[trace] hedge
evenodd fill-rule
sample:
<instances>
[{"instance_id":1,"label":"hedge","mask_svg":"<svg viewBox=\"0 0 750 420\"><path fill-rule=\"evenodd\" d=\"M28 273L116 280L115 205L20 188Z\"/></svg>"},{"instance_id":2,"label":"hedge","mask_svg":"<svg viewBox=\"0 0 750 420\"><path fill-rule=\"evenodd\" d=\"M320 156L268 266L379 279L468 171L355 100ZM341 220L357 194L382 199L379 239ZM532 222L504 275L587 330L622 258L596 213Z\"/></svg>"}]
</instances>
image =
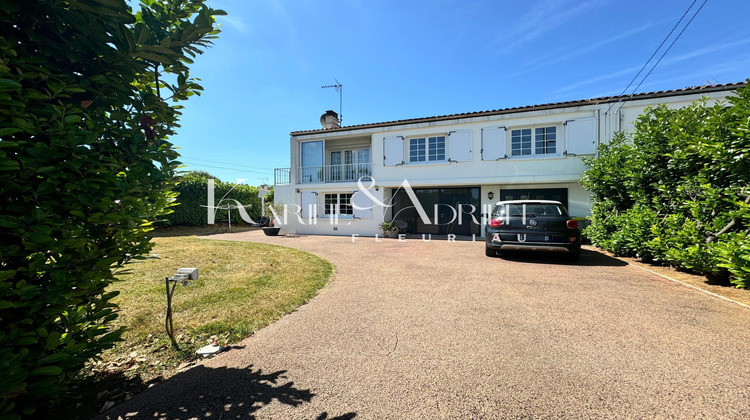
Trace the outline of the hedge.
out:
<instances>
[{"instance_id":1,"label":"hedge","mask_svg":"<svg viewBox=\"0 0 750 420\"><path fill-rule=\"evenodd\" d=\"M634 131L629 134L619 133L611 143L600 145L598 157L584 160L588 167L581 181L582 186L593 193L591 224L585 232L593 243L618 255L635 257L702 274L715 281L730 281L738 287L750 288L750 152L750 88L742 87L725 102L708 106L705 99L681 109L670 109L663 105L648 109L636 119Z\"/></svg>"},{"instance_id":2,"label":"hedge","mask_svg":"<svg viewBox=\"0 0 750 420\"><path fill-rule=\"evenodd\" d=\"M214 194L215 206L239 203L245 207L246 214L256 223L261 215L261 200L258 196L259 188L253 186L223 182L212 175L201 171L194 171L181 176L173 191L178 194L171 213L165 216L163 225L184 226L206 226L208 222L208 179L214 179ZM231 213L232 224L244 224L239 210L233 209ZM227 220L227 210L216 210L215 221ZM272 200L272 195L268 195L267 201Z\"/></svg>"},{"instance_id":3,"label":"hedge","mask_svg":"<svg viewBox=\"0 0 750 420\"><path fill-rule=\"evenodd\" d=\"M224 13L210 8L201 1L143 0L137 13L123 0L58 1L54 0L4 0L0 9L0 222L0 419L19 419L23 416L40 416L40 408L51 408L71 387L71 381L86 363L117 343L122 331L111 324L117 316L117 306L110 301L118 292L106 290L126 264L145 257L152 247L150 240L151 221L161 216L172 195L178 154L169 140L179 126L180 102L203 90L190 75L188 64L217 37L214 15Z\"/></svg>"}]
</instances>

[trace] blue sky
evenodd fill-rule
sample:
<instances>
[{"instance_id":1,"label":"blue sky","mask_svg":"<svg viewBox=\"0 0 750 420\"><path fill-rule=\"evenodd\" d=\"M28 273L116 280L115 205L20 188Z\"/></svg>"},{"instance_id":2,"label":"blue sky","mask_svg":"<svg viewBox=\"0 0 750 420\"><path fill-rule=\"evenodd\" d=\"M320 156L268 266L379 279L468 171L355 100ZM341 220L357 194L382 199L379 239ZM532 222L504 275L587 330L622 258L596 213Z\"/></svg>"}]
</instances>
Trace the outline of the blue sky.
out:
<instances>
[{"instance_id":1,"label":"blue sky","mask_svg":"<svg viewBox=\"0 0 750 420\"><path fill-rule=\"evenodd\" d=\"M320 128L319 119L326 109L339 110L339 97L334 89L320 89L338 79L343 85L343 124L348 125L521 106L620 94L686 10L693 0L631 1L602 0L462 1L443 0L419 1L208 0L210 6L225 10L230 15L218 18L223 30L214 46L197 59L191 74L201 79L206 92L186 102L179 133L170 140L180 149L187 170L205 170L225 181L243 179L249 184L273 183L273 168L289 166L289 132ZM750 0L710 0L637 92L673 89L706 84L738 82L750 77L750 24ZM667 46L692 15L692 10L663 49ZM697 0L693 12L704 1Z\"/></svg>"}]
</instances>

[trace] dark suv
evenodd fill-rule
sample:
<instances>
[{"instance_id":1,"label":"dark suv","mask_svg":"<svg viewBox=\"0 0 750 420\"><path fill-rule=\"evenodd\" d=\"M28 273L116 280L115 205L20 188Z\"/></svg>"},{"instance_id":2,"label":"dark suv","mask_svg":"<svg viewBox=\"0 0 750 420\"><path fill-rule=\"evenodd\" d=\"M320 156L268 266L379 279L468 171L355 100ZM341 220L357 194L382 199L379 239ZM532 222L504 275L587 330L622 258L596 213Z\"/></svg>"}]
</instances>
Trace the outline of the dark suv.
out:
<instances>
[{"instance_id":1,"label":"dark suv","mask_svg":"<svg viewBox=\"0 0 750 420\"><path fill-rule=\"evenodd\" d=\"M572 219L563 205L558 201L535 200L520 200L518 201L501 201L496 204L491 215L485 230L486 245L486 256L494 256L503 251L536 251L566 253L570 259L576 260L580 256L581 244L581 233L577 221Z\"/></svg>"}]
</instances>

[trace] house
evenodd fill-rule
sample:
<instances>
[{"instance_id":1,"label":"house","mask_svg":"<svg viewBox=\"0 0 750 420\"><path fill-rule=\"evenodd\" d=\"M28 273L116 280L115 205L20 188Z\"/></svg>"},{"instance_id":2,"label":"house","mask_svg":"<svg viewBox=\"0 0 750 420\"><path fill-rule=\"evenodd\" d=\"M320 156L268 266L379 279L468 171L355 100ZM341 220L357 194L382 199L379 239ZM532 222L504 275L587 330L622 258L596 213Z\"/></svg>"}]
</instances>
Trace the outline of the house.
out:
<instances>
[{"instance_id":1,"label":"house","mask_svg":"<svg viewBox=\"0 0 750 420\"><path fill-rule=\"evenodd\" d=\"M336 113L328 110L321 118L322 129L292 132L290 140L290 168L275 169L275 201L288 205L288 213L282 228L286 233L373 236L380 233L378 225L385 220L400 220L408 233L444 235L483 235L485 219L483 215L499 200L522 199L547 199L561 201L575 218L590 215L591 197L578 183L585 169L581 157L596 155L598 144L609 142L618 131L632 131L634 119L647 107L662 104L678 108L706 96L711 103L724 99L745 83L734 83L573 101L340 127Z\"/></svg>"}]
</instances>

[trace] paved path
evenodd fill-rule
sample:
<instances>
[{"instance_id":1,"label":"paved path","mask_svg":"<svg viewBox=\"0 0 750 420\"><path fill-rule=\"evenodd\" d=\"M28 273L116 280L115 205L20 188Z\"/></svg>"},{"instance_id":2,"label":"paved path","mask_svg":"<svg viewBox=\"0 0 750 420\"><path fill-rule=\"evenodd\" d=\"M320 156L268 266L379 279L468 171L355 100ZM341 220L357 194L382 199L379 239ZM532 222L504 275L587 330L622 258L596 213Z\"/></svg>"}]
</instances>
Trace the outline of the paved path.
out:
<instances>
[{"instance_id":1,"label":"paved path","mask_svg":"<svg viewBox=\"0 0 750 420\"><path fill-rule=\"evenodd\" d=\"M306 236L270 238L256 232L216 235L214 239L266 242L302 249L324 257L336 265L335 280L308 304L241 343L244 348L225 353L160 385L109 411L106 418L276 418L280 419L463 418L750 418L750 309L692 290L595 252L585 251L578 265L548 259L486 258L480 242L374 240L365 238Z\"/></svg>"}]
</instances>

